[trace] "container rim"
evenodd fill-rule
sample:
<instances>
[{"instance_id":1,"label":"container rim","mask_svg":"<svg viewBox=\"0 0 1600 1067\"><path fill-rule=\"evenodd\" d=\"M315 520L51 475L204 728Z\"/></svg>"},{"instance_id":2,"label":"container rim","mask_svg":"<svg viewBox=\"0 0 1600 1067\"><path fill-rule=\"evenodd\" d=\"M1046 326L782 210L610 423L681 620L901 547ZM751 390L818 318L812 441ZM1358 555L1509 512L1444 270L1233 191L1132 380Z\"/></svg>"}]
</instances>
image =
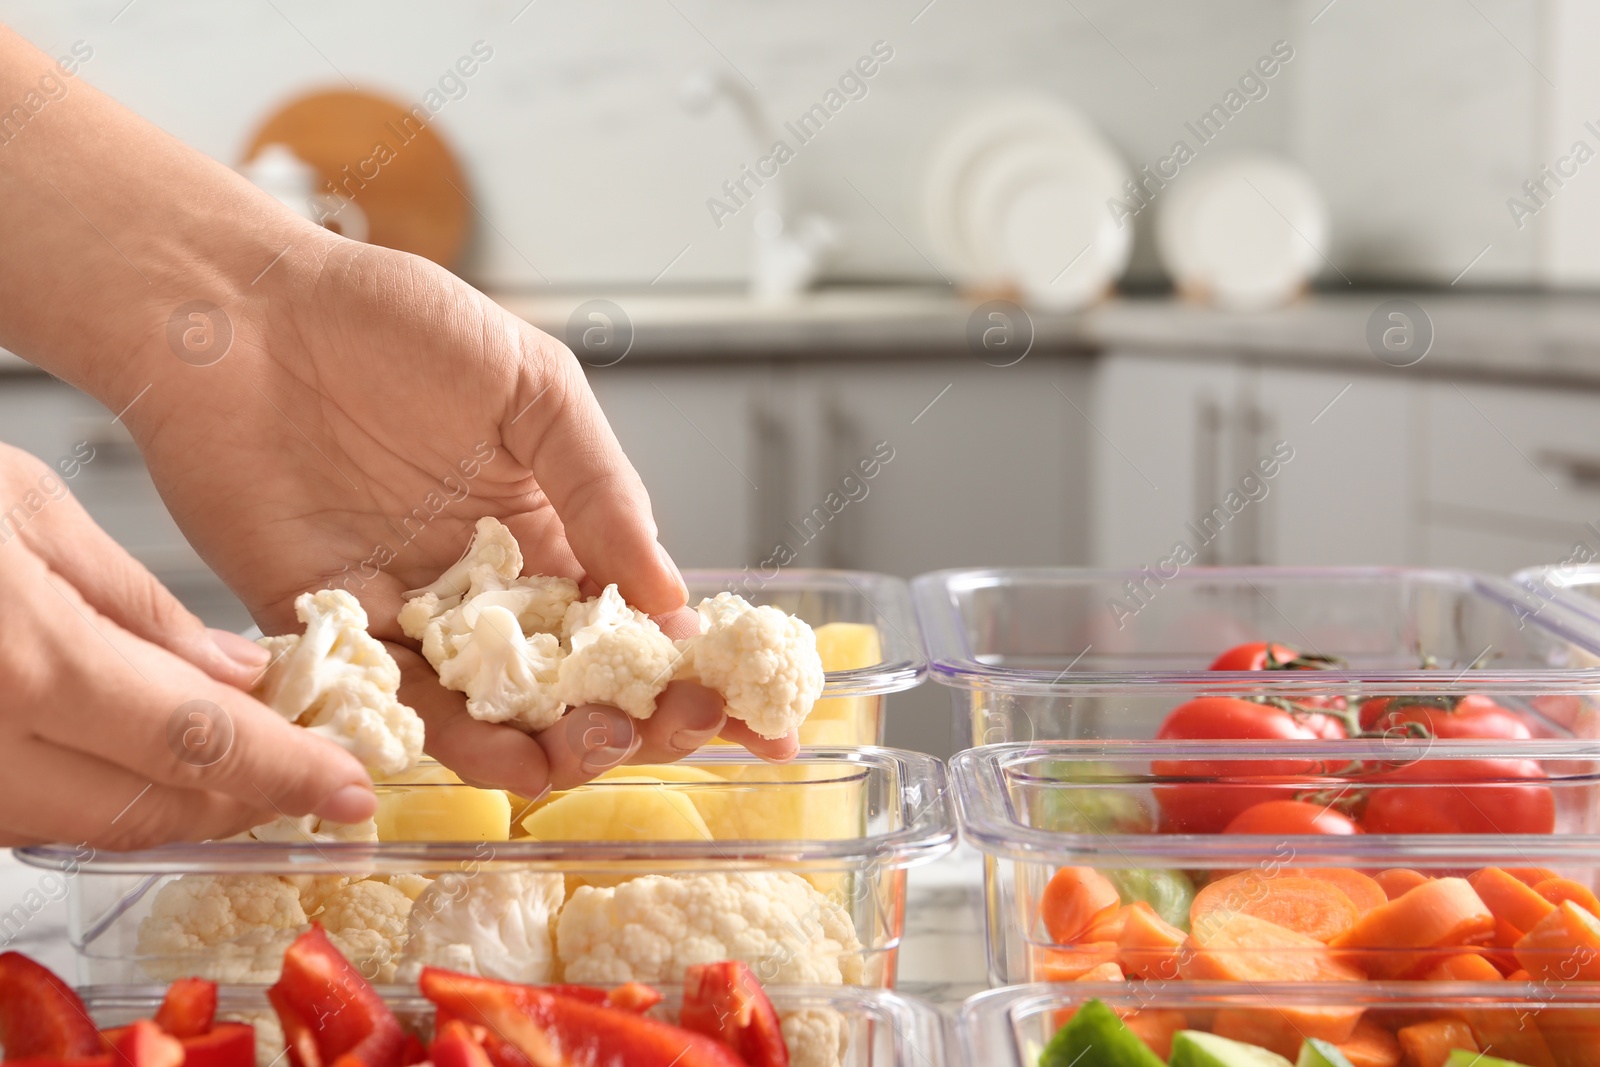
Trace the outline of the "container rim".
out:
<instances>
[{"instance_id":1,"label":"container rim","mask_svg":"<svg viewBox=\"0 0 1600 1067\"><path fill-rule=\"evenodd\" d=\"M1226 760L1231 762L1324 759L1340 763L1369 758L1393 762L1421 759L1507 759L1505 746L1497 741L1365 741L1268 742L1054 741L996 744L965 750L950 761L962 837L986 855L1025 862L1129 868L1151 867L1248 868L1270 861L1282 866L1445 867L1524 866L1543 862L1558 866L1588 850L1600 856L1600 834L1366 834L1350 836L1300 835L1265 837L1250 835L1150 833L1118 834L1048 830L1028 825L1017 813L1009 787L1016 764L1045 758L1091 762L1119 760ZM1600 784L1600 746L1587 742L1537 739L1517 742L1517 758L1586 761L1593 770L1550 782ZM1215 777L1127 774L1062 782L1062 787L1086 790L1144 782L1206 782ZM1319 773L1313 769L1290 776L1297 780ZM1419 787L1449 785L1447 780L1423 782ZM1476 785L1492 785L1501 779L1473 779ZM1522 779L1504 779L1513 784L1534 784Z\"/></svg>"},{"instance_id":2,"label":"container rim","mask_svg":"<svg viewBox=\"0 0 1600 1067\"><path fill-rule=\"evenodd\" d=\"M1600 597L1582 591L1600 585L1600 564L1583 564L1579 565L1553 564L1526 568L1512 574L1512 582L1535 596L1559 605L1590 620L1600 623Z\"/></svg>"},{"instance_id":3,"label":"container rim","mask_svg":"<svg viewBox=\"0 0 1600 1067\"><path fill-rule=\"evenodd\" d=\"M927 754L868 746L805 749L787 766L860 767L892 777L900 824L887 832L843 839L679 841L647 842L539 842L524 840L485 842L282 843L223 841L170 844L121 853L63 844L17 848L14 855L27 865L72 873L160 874L185 873L343 873L355 869L373 873L437 873L497 868L656 873L665 865L702 871L744 871L759 870L818 871L862 864L888 871L927 864L954 849L958 838L953 804L943 763ZM702 751L679 762L698 766L767 766L746 751ZM807 782L773 782L772 787L804 787ZM729 782L729 786L748 788L752 783Z\"/></svg>"},{"instance_id":4,"label":"container rim","mask_svg":"<svg viewBox=\"0 0 1600 1067\"><path fill-rule=\"evenodd\" d=\"M1061 671L1002 666L984 661L970 646L956 594L974 589L1024 583L1037 587L1141 579L1141 571L1108 568L1010 567L949 569L923 574L912 580L912 596L922 628L930 676L941 685L973 691L1025 695L1197 695L1198 691L1270 693L1288 696L1359 685L1380 696L1439 691L1442 670L1333 669L1304 672L1153 670L1140 673L1076 670L1073 663ZM1465 571L1408 567L1190 567L1164 582L1179 585L1227 582L1243 585L1263 581L1321 582L1344 585L1352 582L1405 579L1458 588L1476 595L1512 617L1600 659L1600 614L1592 619L1561 602L1538 598L1532 590L1500 578ZM1492 694L1567 694L1593 692L1600 687L1600 667L1511 669L1473 668L1471 691Z\"/></svg>"},{"instance_id":5,"label":"container rim","mask_svg":"<svg viewBox=\"0 0 1600 1067\"><path fill-rule=\"evenodd\" d=\"M910 587L904 579L875 572L816 568L784 569L770 579L748 567L743 570L691 569L682 572L693 604L709 590L737 592L749 599L769 590L785 592L823 591L856 596L874 613L884 657L880 664L850 670L826 672L822 698L881 695L915 688L926 679L928 668L921 631L912 603Z\"/></svg>"}]
</instances>

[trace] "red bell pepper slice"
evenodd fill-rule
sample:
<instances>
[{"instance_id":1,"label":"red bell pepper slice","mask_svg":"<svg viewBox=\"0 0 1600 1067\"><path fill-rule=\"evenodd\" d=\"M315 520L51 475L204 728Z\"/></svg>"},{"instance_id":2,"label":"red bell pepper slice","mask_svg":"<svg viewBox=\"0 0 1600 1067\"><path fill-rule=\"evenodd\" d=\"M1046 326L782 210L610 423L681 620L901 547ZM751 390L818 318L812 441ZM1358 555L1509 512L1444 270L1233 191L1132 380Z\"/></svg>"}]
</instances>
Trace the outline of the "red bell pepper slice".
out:
<instances>
[{"instance_id":1,"label":"red bell pepper slice","mask_svg":"<svg viewBox=\"0 0 1600 1067\"><path fill-rule=\"evenodd\" d=\"M185 1054L183 1067L255 1067L255 1034L252 1025L233 1022L222 1022L214 1025L208 1033L180 1040Z\"/></svg>"},{"instance_id":2,"label":"red bell pepper slice","mask_svg":"<svg viewBox=\"0 0 1600 1067\"><path fill-rule=\"evenodd\" d=\"M184 1048L179 1040L163 1032L153 1020L141 1019L125 1028L115 1042L111 1058L115 1067L183 1067L185 1060Z\"/></svg>"},{"instance_id":3,"label":"red bell pepper slice","mask_svg":"<svg viewBox=\"0 0 1600 1067\"><path fill-rule=\"evenodd\" d=\"M293 1067L399 1067L405 1042L402 1028L379 994L329 940L320 925L297 937L285 953L280 980L268 990L268 997L283 1026Z\"/></svg>"},{"instance_id":4,"label":"red bell pepper slice","mask_svg":"<svg viewBox=\"0 0 1600 1067\"><path fill-rule=\"evenodd\" d=\"M83 1003L67 984L48 969L20 953L7 952L0 955L0 1043L4 1046L6 1062L32 1058L61 1060L93 1058L104 1051L100 1036Z\"/></svg>"},{"instance_id":5,"label":"red bell pepper slice","mask_svg":"<svg viewBox=\"0 0 1600 1067\"><path fill-rule=\"evenodd\" d=\"M427 1048L415 1035L408 1032L405 1037L400 1060L401 1067L414 1067L427 1061L429 1057Z\"/></svg>"},{"instance_id":6,"label":"red bell pepper slice","mask_svg":"<svg viewBox=\"0 0 1600 1067\"><path fill-rule=\"evenodd\" d=\"M789 1051L782 1035L778 1014L756 977L742 961L723 961L687 967L680 1023L685 1028L717 1038L734 1050L749 1067L789 1067Z\"/></svg>"},{"instance_id":7,"label":"red bell pepper slice","mask_svg":"<svg viewBox=\"0 0 1600 1067\"><path fill-rule=\"evenodd\" d=\"M200 1036L209 1032L215 1020L218 995L216 982L198 978L185 978L173 982L168 988L161 1004L154 1017L154 1021L165 1033L181 1039Z\"/></svg>"},{"instance_id":8,"label":"red bell pepper slice","mask_svg":"<svg viewBox=\"0 0 1600 1067\"><path fill-rule=\"evenodd\" d=\"M630 1067L747 1067L731 1049L715 1039L642 1016L529 987L519 988L426 966L418 982L425 997L460 1021L483 1026L512 1044L535 1067L566 1067L571 1064L626 1064Z\"/></svg>"},{"instance_id":9,"label":"red bell pepper slice","mask_svg":"<svg viewBox=\"0 0 1600 1067\"><path fill-rule=\"evenodd\" d=\"M428 1050L428 1056L435 1067L493 1067L484 1047L468 1025L456 1019L436 1026L436 1036Z\"/></svg>"}]
</instances>

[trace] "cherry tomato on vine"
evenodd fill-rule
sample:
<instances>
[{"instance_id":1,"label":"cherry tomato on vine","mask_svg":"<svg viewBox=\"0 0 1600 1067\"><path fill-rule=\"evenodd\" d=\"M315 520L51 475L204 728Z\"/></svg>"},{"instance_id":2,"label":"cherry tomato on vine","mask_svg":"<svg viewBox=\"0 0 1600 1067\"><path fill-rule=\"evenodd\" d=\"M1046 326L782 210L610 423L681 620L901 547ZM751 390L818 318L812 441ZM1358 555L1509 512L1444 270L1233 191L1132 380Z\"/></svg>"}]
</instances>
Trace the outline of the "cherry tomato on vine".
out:
<instances>
[{"instance_id":1,"label":"cherry tomato on vine","mask_svg":"<svg viewBox=\"0 0 1600 1067\"><path fill-rule=\"evenodd\" d=\"M1553 834L1556 823L1555 797L1549 786L1536 783L1548 777L1536 761L1512 759L1457 760L1424 759L1370 776L1373 787L1360 821L1369 834Z\"/></svg>"},{"instance_id":2,"label":"cherry tomato on vine","mask_svg":"<svg viewBox=\"0 0 1600 1067\"><path fill-rule=\"evenodd\" d=\"M1224 833L1283 836L1294 835L1351 835L1363 833L1361 827L1346 815L1326 805L1302 800L1272 800L1257 804L1244 810L1225 827Z\"/></svg>"},{"instance_id":3,"label":"cherry tomato on vine","mask_svg":"<svg viewBox=\"0 0 1600 1067\"><path fill-rule=\"evenodd\" d=\"M1242 811L1268 800L1291 799L1308 784L1248 784L1250 778L1283 778L1310 773L1315 765L1309 761L1273 760L1256 761L1191 759L1152 762L1152 770L1156 775L1187 778L1228 778L1242 784L1187 783L1158 787L1154 791L1163 814L1162 829L1178 833L1219 833ZM1233 697L1200 697L1180 705L1170 712L1156 736L1158 740L1233 740L1316 741L1321 735L1281 707Z\"/></svg>"},{"instance_id":4,"label":"cherry tomato on vine","mask_svg":"<svg viewBox=\"0 0 1600 1067\"><path fill-rule=\"evenodd\" d=\"M1342 666L1344 662L1334 657L1303 653L1291 646L1266 642L1251 642L1230 648L1217 657L1207 669L1216 671L1301 670L1322 670ZM1347 705L1346 698L1339 695L1319 696L1296 697L1296 702L1309 707L1325 707L1343 710ZM1329 724L1324 730L1318 730L1320 736L1335 740L1349 735L1342 725Z\"/></svg>"},{"instance_id":5,"label":"cherry tomato on vine","mask_svg":"<svg viewBox=\"0 0 1600 1067\"><path fill-rule=\"evenodd\" d=\"M1403 729L1407 723L1416 723L1426 727L1430 736L1437 738L1494 738L1518 740L1530 739L1532 735L1526 723L1513 712L1485 696L1470 694L1459 698L1441 697L1384 697L1369 699L1361 705L1360 721L1364 730L1380 733Z\"/></svg>"}]
</instances>

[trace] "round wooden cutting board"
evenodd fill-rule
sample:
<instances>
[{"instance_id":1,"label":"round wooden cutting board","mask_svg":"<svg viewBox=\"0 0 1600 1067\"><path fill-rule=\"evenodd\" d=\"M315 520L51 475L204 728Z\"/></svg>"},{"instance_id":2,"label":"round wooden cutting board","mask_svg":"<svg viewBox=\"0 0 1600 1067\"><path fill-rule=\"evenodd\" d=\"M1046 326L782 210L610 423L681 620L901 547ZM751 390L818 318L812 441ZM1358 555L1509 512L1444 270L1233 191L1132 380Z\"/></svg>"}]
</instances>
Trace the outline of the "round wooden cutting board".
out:
<instances>
[{"instance_id":1,"label":"round wooden cutting board","mask_svg":"<svg viewBox=\"0 0 1600 1067\"><path fill-rule=\"evenodd\" d=\"M368 217L368 242L417 254L453 269L468 238L471 207L466 194L466 180L457 161L435 129L425 107L414 109L376 95L352 90L328 90L299 97L271 114L251 139L243 160L249 163L266 144L281 143L317 170L323 180L354 202Z\"/></svg>"}]
</instances>

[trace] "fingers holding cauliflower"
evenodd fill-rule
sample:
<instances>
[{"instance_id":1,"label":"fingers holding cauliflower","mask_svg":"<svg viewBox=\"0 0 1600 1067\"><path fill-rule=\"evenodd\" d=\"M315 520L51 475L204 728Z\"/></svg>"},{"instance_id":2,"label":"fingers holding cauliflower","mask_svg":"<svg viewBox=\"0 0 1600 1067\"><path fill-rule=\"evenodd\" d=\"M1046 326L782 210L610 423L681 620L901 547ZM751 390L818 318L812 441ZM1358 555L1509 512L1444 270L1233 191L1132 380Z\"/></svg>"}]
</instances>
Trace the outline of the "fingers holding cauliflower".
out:
<instances>
[{"instance_id":1,"label":"fingers holding cauliflower","mask_svg":"<svg viewBox=\"0 0 1600 1067\"><path fill-rule=\"evenodd\" d=\"M421 643L423 654L447 688L467 694L469 714L483 721L508 723L532 733L554 724L568 708L590 703L616 706L636 720L650 719L663 689L676 678L697 681L723 696L730 717L744 721L762 738L779 739L799 728L822 692L824 677L814 633L805 622L770 606L756 607L730 592L702 602L698 612L703 633L674 643L648 616L627 604L613 584L590 599L580 599L576 585L567 579L519 575L524 559L508 528L491 517L480 518L465 557L430 586L414 592L398 617L404 633Z\"/></svg>"}]
</instances>

